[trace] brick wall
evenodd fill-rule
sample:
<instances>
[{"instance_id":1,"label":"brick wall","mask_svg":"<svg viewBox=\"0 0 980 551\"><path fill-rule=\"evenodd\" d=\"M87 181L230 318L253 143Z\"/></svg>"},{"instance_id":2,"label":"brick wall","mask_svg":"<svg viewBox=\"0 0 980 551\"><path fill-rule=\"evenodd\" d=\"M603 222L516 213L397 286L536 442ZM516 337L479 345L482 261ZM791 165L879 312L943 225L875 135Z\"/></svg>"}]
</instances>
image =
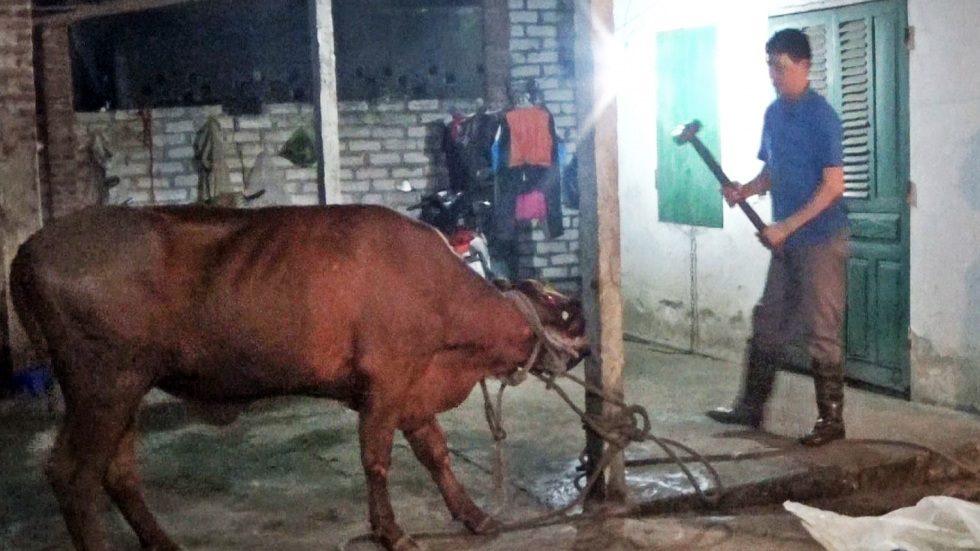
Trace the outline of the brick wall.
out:
<instances>
[{"instance_id":1,"label":"brick wall","mask_svg":"<svg viewBox=\"0 0 980 551\"><path fill-rule=\"evenodd\" d=\"M132 205L189 203L197 200L198 175L195 161L193 144L197 132L211 115L216 116L221 126L232 190L253 192L259 187L257 182L246 182L248 176L258 177L258 170L252 171L263 151L270 181L275 183L258 204L316 204L318 200L315 168L297 167L277 154L296 129L304 126L312 136L313 107L305 104L268 104L261 115L232 116L224 114L219 106L153 109L151 113L153 178L150 174L151 153L145 145L144 123L139 112L130 110L76 114L78 132L79 158L86 157L96 132L101 132L114 155L107 174L120 176L120 183L110 190L110 204L127 202Z\"/></svg>"},{"instance_id":2,"label":"brick wall","mask_svg":"<svg viewBox=\"0 0 980 551\"><path fill-rule=\"evenodd\" d=\"M575 2L571 0L509 0L510 30L511 90L516 93L525 92L531 80L542 93L544 102L554 117L558 137L564 141L569 153L574 153L578 135L576 111L574 61L574 16ZM579 290L578 229L578 211L566 207L564 216L566 233L558 239L549 241L541 230L526 231L521 237L519 247L521 272L519 277L536 277L555 282L567 290L575 291Z\"/></svg>"},{"instance_id":3,"label":"brick wall","mask_svg":"<svg viewBox=\"0 0 980 551\"><path fill-rule=\"evenodd\" d=\"M156 204L180 204L196 201L198 179L193 147L195 136L210 114L216 116L222 128L230 177L234 189L256 191L258 182L245 183L261 153L265 151L270 168L269 179L280 185L257 204L317 204L316 168L299 168L277 154L296 129L304 127L312 132L313 108L306 104L274 104L265 106L263 114L255 116L232 116L224 114L220 106L152 109L153 149L153 173L152 186ZM446 187L447 180L444 157L441 148L441 125L447 111L447 102L420 100L369 105L365 102L342 102L339 107L341 164L340 185L344 202L382 204L398 208L417 202L423 190ZM143 123L137 111L77 113L79 156L86 155L96 131L100 131L115 154L108 174L120 176L120 184L110 191L110 203L151 204L150 154L143 142ZM417 192L405 193L395 187L407 180ZM472 106L472 99L452 102L465 107Z\"/></svg>"},{"instance_id":4,"label":"brick wall","mask_svg":"<svg viewBox=\"0 0 980 551\"><path fill-rule=\"evenodd\" d=\"M443 122L452 104L465 110L473 107L474 100L415 100L369 104L365 102L341 102L339 106L339 131L341 154L341 191L344 202L382 204L395 207L403 207L416 202L421 193L406 193L395 188L406 180L417 190L440 189L449 186L442 145Z\"/></svg>"},{"instance_id":5,"label":"brick wall","mask_svg":"<svg viewBox=\"0 0 980 551\"><path fill-rule=\"evenodd\" d=\"M373 203L401 208L417 201L418 193L408 194L395 188L406 180L417 190L441 189L449 185L441 143L444 120L451 104L465 110L472 108L474 102L467 100L444 101L436 100L414 100L371 105L365 102L344 102L340 103L341 189L345 202ZM565 209L564 221L565 235L549 241L541 229L527 228L519 238L519 277L535 277L555 282L570 290L577 290L578 266L578 211Z\"/></svg>"},{"instance_id":6,"label":"brick wall","mask_svg":"<svg viewBox=\"0 0 980 551\"><path fill-rule=\"evenodd\" d=\"M546 105L555 117L556 128L560 137L568 142L573 151L577 134L575 93L575 79L573 63L574 45L574 2L570 0L509 0L510 12L511 89L515 92L526 91L528 82L533 79L538 89L542 91Z\"/></svg>"},{"instance_id":7,"label":"brick wall","mask_svg":"<svg viewBox=\"0 0 980 551\"><path fill-rule=\"evenodd\" d=\"M6 169L22 163L23 159L19 157L20 150L33 150L37 140L36 129L36 99L33 62L33 31L31 21L30 0L4 0L0 7L0 164ZM6 189L11 182L4 182L0 189ZM32 152L30 156L36 158Z\"/></svg>"},{"instance_id":8,"label":"brick wall","mask_svg":"<svg viewBox=\"0 0 980 551\"><path fill-rule=\"evenodd\" d=\"M33 62L33 34L30 0L4 0L0 5L0 344L4 348L0 352L0 386L10 371L6 351L9 346L14 365L21 365L26 361L30 348L25 335L13 315L7 291L9 265L20 243L41 226L41 206L37 183L36 95Z\"/></svg>"}]
</instances>

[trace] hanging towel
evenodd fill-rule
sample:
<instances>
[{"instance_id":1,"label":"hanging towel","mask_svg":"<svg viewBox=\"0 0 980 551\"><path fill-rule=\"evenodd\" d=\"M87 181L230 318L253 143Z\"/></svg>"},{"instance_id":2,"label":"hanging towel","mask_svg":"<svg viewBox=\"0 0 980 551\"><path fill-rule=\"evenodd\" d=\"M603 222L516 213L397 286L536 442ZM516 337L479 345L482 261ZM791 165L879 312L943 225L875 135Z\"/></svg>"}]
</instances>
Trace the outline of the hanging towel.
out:
<instances>
[{"instance_id":1,"label":"hanging towel","mask_svg":"<svg viewBox=\"0 0 980 551\"><path fill-rule=\"evenodd\" d=\"M198 203L210 203L221 194L231 191L229 172L225 158L225 153L220 124L214 116L209 116L206 122L198 132L194 142L195 159L198 165Z\"/></svg>"},{"instance_id":2,"label":"hanging towel","mask_svg":"<svg viewBox=\"0 0 980 551\"><path fill-rule=\"evenodd\" d=\"M290 138L285 143L280 151L280 156L290 161L295 165L301 167L310 167L315 165L318 159L315 144L315 140L303 126L294 131Z\"/></svg>"},{"instance_id":3,"label":"hanging towel","mask_svg":"<svg viewBox=\"0 0 980 551\"><path fill-rule=\"evenodd\" d=\"M546 217L548 210L544 193L539 188L517 196L515 207L515 220L519 222L526 222L534 220L544 221Z\"/></svg>"}]
</instances>

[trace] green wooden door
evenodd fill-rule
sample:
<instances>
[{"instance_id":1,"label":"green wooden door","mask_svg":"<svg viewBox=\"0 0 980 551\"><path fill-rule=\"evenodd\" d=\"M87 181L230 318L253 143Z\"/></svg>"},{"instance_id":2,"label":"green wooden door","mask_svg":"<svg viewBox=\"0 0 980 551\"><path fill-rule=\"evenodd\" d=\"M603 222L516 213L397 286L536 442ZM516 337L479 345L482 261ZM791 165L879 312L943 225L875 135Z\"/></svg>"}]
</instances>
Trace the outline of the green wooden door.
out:
<instances>
[{"instance_id":1,"label":"green wooden door","mask_svg":"<svg viewBox=\"0 0 980 551\"><path fill-rule=\"evenodd\" d=\"M852 254L848 266L848 283L845 334L847 374L851 378L902 392L909 390L908 330L909 312L908 111L908 68L904 37L907 19L904 0L886 0L839 8L777 17L770 20L772 30L789 27L803 28L810 38L813 55L811 86L826 96L841 116L844 128L845 199L852 230Z\"/></svg>"}]
</instances>

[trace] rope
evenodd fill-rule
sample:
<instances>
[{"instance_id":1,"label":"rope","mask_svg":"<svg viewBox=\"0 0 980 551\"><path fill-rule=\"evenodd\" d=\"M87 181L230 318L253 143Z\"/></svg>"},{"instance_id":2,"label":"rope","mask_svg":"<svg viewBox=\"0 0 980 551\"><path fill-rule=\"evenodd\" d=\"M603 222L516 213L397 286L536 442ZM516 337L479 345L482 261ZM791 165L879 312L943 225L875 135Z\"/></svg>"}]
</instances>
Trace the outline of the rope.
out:
<instances>
[{"instance_id":1,"label":"rope","mask_svg":"<svg viewBox=\"0 0 980 551\"><path fill-rule=\"evenodd\" d=\"M650 433L651 426L648 413L641 405L630 405L582 379L565 372L560 376L569 379L583 387L587 391L620 408L619 414L607 420L598 419L594 416L588 414L575 405L562 388L555 383L556 376L537 375L545 384L547 388L553 390L576 412L586 425L607 442L621 449L633 442L652 441L659 446L682 471L703 503L711 508L716 507L720 500L724 488L718 471L702 456L687 446L674 440L655 436ZM714 489L709 492L703 489L697 479L684 462L674 451L671 446L682 450L704 467L714 482Z\"/></svg>"},{"instance_id":2,"label":"rope","mask_svg":"<svg viewBox=\"0 0 980 551\"><path fill-rule=\"evenodd\" d=\"M570 514L571 510L581 505L614 457L632 442L653 441L666 453L670 461L679 466L704 504L712 508L718 507L724 491L719 474L706 458L680 442L650 434L649 414L640 405L630 405L568 372L559 374L549 373L533 373L547 388L556 392L582 420L584 424L606 441L607 446L584 486L580 482L585 473L573 480L580 493L572 502L558 509L524 521L502 524L497 533L511 532L543 527L563 522L572 523L588 519L626 517L639 510L637 505L623 508L615 512L598 514L586 512ZM501 467L494 470L495 492L498 484L502 487L505 476L505 460L502 449L502 443L506 436L502 421L502 396L507 385L502 382L498 390L495 409L484 379L481 383L485 401L485 412L495 443L495 460L500 462ZM555 381L562 376L582 386L587 391L621 408L620 413L610 419L602 419L583 412ZM980 478L978 469L930 447L907 442L883 439L851 439L843 441L852 444L864 444L901 446L920 450L941 458L963 470L973 478ZM716 483L711 491L704 490L686 464L693 461L702 464ZM468 536L466 532L430 532L413 534L416 539L431 539ZM712 460L744 459L753 454L711 455ZM628 461L627 466L650 465L667 461L653 459ZM365 534L349 540L341 548L346 550L350 544L362 541L373 541L373 536ZM684 451L687 455L680 458L671 447Z\"/></svg>"},{"instance_id":3,"label":"rope","mask_svg":"<svg viewBox=\"0 0 980 551\"><path fill-rule=\"evenodd\" d=\"M546 330L534 305L528 297L519 291L508 291L503 293L505 297L510 298L525 317L527 322L537 338L534 351L523 369L528 372L534 366L542 349L545 353L543 365L536 366L540 369L557 374L567 371L567 360L574 356L568 352L565 347L553 334Z\"/></svg>"},{"instance_id":4,"label":"rope","mask_svg":"<svg viewBox=\"0 0 980 551\"><path fill-rule=\"evenodd\" d=\"M507 466L502 444L506 438L507 434L503 427L502 414L502 399L506 384L501 383L497 394L496 407L492 403L485 379L481 379L480 384L484 398L484 413L494 441L494 459L492 473L494 488L495 500L500 511L505 510L508 503L508 496L504 483L507 477Z\"/></svg>"}]
</instances>

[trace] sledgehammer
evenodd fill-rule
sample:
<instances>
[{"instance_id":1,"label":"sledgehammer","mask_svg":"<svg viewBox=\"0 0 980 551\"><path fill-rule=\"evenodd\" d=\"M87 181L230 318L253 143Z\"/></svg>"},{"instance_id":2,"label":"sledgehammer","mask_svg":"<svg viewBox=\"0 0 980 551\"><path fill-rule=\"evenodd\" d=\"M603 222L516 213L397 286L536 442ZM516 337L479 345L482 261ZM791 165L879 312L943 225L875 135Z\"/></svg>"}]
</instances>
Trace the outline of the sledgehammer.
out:
<instances>
[{"instance_id":1,"label":"sledgehammer","mask_svg":"<svg viewBox=\"0 0 980 551\"><path fill-rule=\"evenodd\" d=\"M701 129L701 124L697 119L687 124L679 126L671 133L676 144L681 145L687 143L691 144L722 186L731 186L732 182L726 175L712 154L704 145L697 136L697 132ZM736 203L746 215L757 230L761 232L766 226L754 209L743 199ZM766 239L766 245L772 250L771 246Z\"/></svg>"}]
</instances>

